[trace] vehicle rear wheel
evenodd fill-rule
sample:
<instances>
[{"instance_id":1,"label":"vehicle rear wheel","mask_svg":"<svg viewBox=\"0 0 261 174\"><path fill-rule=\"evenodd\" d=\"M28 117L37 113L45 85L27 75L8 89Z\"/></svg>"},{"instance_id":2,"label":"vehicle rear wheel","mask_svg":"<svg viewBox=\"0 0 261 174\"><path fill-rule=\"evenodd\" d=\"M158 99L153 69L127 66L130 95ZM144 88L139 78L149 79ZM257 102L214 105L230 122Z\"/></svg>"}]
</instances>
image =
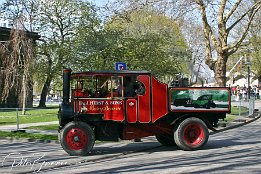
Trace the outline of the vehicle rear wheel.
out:
<instances>
[{"instance_id":1,"label":"vehicle rear wheel","mask_svg":"<svg viewBox=\"0 0 261 174\"><path fill-rule=\"evenodd\" d=\"M85 155L91 151L93 147L95 142L95 138L93 129L87 124L83 122L70 122L61 130L60 137L60 141L61 145L66 152L70 155L75 156L81 156Z\"/></svg>"},{"instance_id":2,"label":"vehicle rear wheel","mask_svg":"<svg viewBox=\"0 0 261 174\"><path fill-rule=\"evenodd\" d=\"M194 104L194 108L199 108L200 106L198 104Z\"/></svg>"},{"instance_id":3,"label":"vehicle rear wheel","mask_svg":"<svg viewBox=\"0 0 261 174\"><path fill-rule=\"evenodd\" d=\"M157 135L155 136L159 143L160 143L165 146L176 146L176 144L174 140L174 139L173 135L171 138L171 136L163 135Z\"/></svg>"},{"instance_id":4,"label":"vehicle rear wheel","mask_svg":"<svg viewBox=\"0 0 261 174\"><path fill-rule=\"evenodd\" d=\"M210 109L210 104L206 104L205 108L208 109Z\"/></svg>"},{"instance_id":5,"label":"vehicle rear wheel","mask_svg":"<svg viewBox=\"0 0 261 174\"><path fill-rule=\"evenodd\" d=\"M174 133L174 138L175 142L181 149L186 150L195 150L200 148L204 146L207 142L209 137L209 133L208 129L206 125L201 119L193 117L192 117L184 120L180 123Z\"/></svg>"}]
</instances>

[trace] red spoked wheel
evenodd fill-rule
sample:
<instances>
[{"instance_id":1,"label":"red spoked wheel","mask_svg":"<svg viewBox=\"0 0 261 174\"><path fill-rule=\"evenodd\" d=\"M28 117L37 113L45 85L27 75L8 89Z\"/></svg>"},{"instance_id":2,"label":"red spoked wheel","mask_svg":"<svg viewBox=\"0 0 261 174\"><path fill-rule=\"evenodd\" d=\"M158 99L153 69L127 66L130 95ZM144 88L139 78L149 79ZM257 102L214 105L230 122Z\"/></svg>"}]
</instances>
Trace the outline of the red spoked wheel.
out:
<instances>
[{"instance_id":1,"label":"red spoked wheel","mask_svg":"<svg viewBox=\"0 0 261 174\"><path fill-rule=\"evenodd\" d=\"M188 124L184 129L184 139L186 142L186 143L191 145L192 146L196 146L201 143L204 139L204 131L202 127L200 125L196 123L190 123L192 124Z\"/></svg>"},{"instance_id":2,"label":"red spoked wheel","mask_svg":"<svg viewBox=\"0 0 261 174\"><path fill-rule=\"evenodd\" d=\"M95 140L94 133L93 129L87 124L83 122L69 122L61 131L60 138L60 142L64 150L70 155L78 156L82 156L85 155L91 151L94 145Z\"/></svg>"},{"instance_id":3,"label":"red spoked wheel","mask_svg":"<svg viewBox=\"0 0 261 174\"><path fill-rule=\"evenodd\" d=\"M83 129L79 128L73 128L70 130L69 131L66 136L66 142L70 148L74 150L78 150L82 149L86 146L88 142L88 138L86 133Z\"/></svg>"},{"instance_id":4,"label":"red spoked wheel","mask_svg":"<svg viewBox=\"0 0 261 174\"><path fill-rule=\"evenodd\" d=\"M193 117L192 117L184 120L180 123L174 133L174 138L176 143L181 149L186 150L195 150L200 148L206 144L208 140L209 136L209 134L208 129L206 125L201 119Z\"/></svg>"}]
</instances>

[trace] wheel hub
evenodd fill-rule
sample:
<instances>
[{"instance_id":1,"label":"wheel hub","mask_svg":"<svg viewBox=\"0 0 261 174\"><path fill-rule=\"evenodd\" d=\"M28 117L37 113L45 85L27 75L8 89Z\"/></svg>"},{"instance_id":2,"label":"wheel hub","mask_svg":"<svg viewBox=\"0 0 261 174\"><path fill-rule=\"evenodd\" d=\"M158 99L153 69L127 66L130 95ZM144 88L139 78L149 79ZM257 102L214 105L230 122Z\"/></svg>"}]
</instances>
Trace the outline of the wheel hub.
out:
<instances>
[{"instance_id":1,"label":"wheel hub","mask_svg":"<svg viewBox=\"0 0 261 174\"><path fill-rule=\"evenodd\" d=\"M79 142L80 140L78 136L75 136L74 139L75 142Z\"/></svg>"},{"instance_id":2,"label":"wheel hub","mask_svg":"<svg viewBox=\"0 0 261 174\"><path fill-rule=\"evenodd\" d=\"M80 128L73 128L70 130L69 131L66 136L66 142L69 147L70 148L74 150L78 150L82 149L86 146L88 142L88 138L86 132Z\"/></svg>"},{"instance_id":3,"label":"wheel hub","mask_svg":"<svg viewBox=\"0 0 261 174\"><path fill-rule=\"evenodd\" d=\"M190 124L185 127L184 134L184 138L187 144L194 146L198 145L203 141L204 137L204 132L201 126L197 124L192 124L194 123Z\"/></svg>"}]
</instances>

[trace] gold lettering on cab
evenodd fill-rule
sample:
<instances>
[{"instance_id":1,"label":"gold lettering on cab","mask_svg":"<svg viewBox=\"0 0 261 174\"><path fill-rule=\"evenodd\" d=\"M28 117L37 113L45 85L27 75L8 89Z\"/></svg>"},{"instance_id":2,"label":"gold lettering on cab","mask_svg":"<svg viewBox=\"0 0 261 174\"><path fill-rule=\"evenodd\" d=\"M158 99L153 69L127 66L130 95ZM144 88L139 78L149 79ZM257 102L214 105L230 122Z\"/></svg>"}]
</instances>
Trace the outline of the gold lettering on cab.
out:
<instances>
[{"instance_id":1,"label":"gold lettering on cab","mask_svg":"<svg viewBox=\"0 0 261 174\"><path fill-rule=\"evenodd\" d=\"M100 100L102 101L94 100L88 100L86 101L79 101L80 108L81 112L90 112L90 113L94 112L98 112L100 113L106 111L118 111L122 110L122 107L123 101L118 100L120 101L113 100L115 101L108 101Z\"/></svg>"}]
</instances>

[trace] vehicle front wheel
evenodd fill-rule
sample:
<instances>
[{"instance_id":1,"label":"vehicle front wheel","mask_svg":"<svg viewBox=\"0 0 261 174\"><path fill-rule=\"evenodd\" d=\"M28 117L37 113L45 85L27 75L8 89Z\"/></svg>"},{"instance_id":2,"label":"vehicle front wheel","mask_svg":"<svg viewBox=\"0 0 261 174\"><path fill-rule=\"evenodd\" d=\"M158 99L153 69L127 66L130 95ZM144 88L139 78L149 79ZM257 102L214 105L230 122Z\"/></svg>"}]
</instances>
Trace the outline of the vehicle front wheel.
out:
<instances>
[{"instance_id":1,"label":"vehicle front wheel","mask_svg":"<svg viewBox=\"0 0 261 174\"><path fill-rule=\"evenodd\" d=\"M207 127L205 123L200 119L195 117L191 117L184 120L180 123L174 133L174 138L175 142L181 149L186 150L194 150L198 149L202 147L207 143L209 136L209 132Z\"/></svg>"},{"instance_id":2,"label":"vehicle front wheel","mask_svg":"<svg viewBox=\"0 0 261 174\"><path fill-rule=\"evenodd\" d=\"M95 138L93 129L87 124L83 122L77 122L79 121L75 122L71 122L66 125L65 126L61 131L60 135L60 141L61 145L66 152L70 155L75 156L81 156L85 155L91 151L93 147L95 142Z\"/></svg>"}]
</instances>

